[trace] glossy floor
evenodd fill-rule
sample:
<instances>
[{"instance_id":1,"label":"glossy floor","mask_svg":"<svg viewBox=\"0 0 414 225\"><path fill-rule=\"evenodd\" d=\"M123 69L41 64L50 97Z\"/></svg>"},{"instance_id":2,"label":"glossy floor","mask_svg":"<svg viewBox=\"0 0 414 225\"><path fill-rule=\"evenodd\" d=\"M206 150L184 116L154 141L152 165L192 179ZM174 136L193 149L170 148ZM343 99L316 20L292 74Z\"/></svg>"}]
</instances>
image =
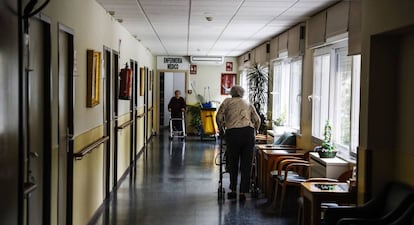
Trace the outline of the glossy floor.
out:
<instances>
[{"instance_id":1,"label":"glossy floor","mask_svg":"<svg viewBox=\"0 0 414 225\"><path fill-rule=\"evenodd\" d=\"M230 200L218 201L218 194L219 168L216 164L216 156L219 152L219 141L200 141L199 137L188 137L185 141L177 140L169 141L167 134L153 137L147 148L140 156L134 169L122 182L111 200L107 203L94 224L99 225L133 225L137 224L148 225L207 225L222 224L230 225L269 224L290 225L296 224L296 212L295 197L289 198L288 211L281 213L276 213L267 207L266 199L247 196L247 201ZM223 180L226 191L228 186L228 174L225 174Z\"/></svg>"}]
</instances>

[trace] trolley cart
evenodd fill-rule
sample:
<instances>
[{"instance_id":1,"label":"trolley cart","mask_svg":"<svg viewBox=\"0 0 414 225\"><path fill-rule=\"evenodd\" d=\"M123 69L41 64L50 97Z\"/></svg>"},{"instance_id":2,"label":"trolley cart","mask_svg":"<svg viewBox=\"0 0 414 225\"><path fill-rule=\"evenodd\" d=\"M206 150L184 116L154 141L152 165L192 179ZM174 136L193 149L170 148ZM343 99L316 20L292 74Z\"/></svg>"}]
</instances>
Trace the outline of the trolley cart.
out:
<instances>
[{"instance_id":1,"label":"trolley cart","mask_svg":"<svg viewBox=\"0 0 414 225\"><path fill-rule=\"evenodd\" d=\"M185 121L184 112L182 112L182 114L181 118L172 118L171 114L170 112L170 117L169 124L170 132L169 139L173 139L175 137L183 139L185 139L186 135L186 129L185 131L186 126L185 125ZM176 127L174 127L175 121L177 121L181 123L181 129L179 129Z\"/></svg>"},{"instance_id":2,"label":"trolley cart","mask_svg":"<svg viewBox=\"0 0 414 225\"><path fill-rule=\"evenodd\" d=\"M216 109L214 108L201 108L200 114L202 127L200 136L202 141L203 141L203 139L207 137L214 138L214 140L217 140L218 132L218 126L216 122Z\"/></svg>"}]
</instances>

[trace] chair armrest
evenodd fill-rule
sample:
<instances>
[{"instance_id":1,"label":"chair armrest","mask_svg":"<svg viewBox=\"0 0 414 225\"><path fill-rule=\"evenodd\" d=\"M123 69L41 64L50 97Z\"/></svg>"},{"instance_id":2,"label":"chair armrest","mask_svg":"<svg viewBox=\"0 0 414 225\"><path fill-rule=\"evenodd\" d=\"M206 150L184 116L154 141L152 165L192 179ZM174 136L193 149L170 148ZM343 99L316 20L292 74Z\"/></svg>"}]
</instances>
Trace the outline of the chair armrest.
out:
<instances>
[{"instance_id":1,"label":"chair armrest","mask_svg":"<svg viewBox=\"0 0 414 225\"><path fill-rule=\"evenodd\" d=\"M301 159L284 159L286 160L282 160L279 164L278 169L278 175L279 173L280 175L282 170L286 170L288 165L294 163L308 163L309 165L309 162L305 160Z\"/></svg>"},{"instance_id":2,"label":"chair armrest","mask_svg":"<svg viewBox=\"0 0 414 225\"><path fill-rule=\"evenodd\" d=\"M384 225L387 224L378 219L374 219L358 218L343 218L338 221L336 225Z\"/></svg>"},{"instance_id":3,"label":"chair armrest","mask_svg":"<svg viewBox=\"0 0 414 225\"><path fill-rule=\"evenodd\" d=\"M277 170L280 164L283 160L290 159L296 159L300 160L304 158L302 158L297 156L279 156L273 163L270 170Z\"/></svg>"},{"instance_id":4,"label":"chair armrest","mask_svg":"<svg viewBox=\"0 0 414 225\"><path fill-rule=\"evenodd\" d=\"M343 207L339 206L337 207L331 208L327 208L324 215L325 215L324 222L325 225L336 225L339 220L343 218L361 218L359 219L367 218L371 218L373 217L370 211L368 211L359 207Z\"/></svg>"},{"instance_id":5,"label":"chair armrest","mask_svg":"<svg viewBox=\"0 0 414 225\"><path fill-rule=\"evenodd\" d=\"M386 224L390 224L394 221L401 217L406 212L408 208L413 207L414 203L414 194L409 194L396 208L384 215L377 216L383 209L378 207L373 209L369 208L364 205L364 207L342 208L341 207L335 208L328 208L325 213L325 225L336 224L342 224L340 225L349 224L373 224L377 225ZM335 222L338 221L338 223Z\"/></svg>"}]
</instances>

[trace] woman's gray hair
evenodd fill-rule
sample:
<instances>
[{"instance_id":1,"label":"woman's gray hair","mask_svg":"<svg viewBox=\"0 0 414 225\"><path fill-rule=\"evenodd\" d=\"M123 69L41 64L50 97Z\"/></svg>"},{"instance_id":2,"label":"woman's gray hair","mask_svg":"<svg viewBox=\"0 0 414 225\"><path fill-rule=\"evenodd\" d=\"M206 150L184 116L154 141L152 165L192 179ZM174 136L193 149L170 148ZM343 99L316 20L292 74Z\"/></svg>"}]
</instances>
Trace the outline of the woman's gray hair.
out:
<instances>
[{"instance_id":1,"label":"woman's gray hair","mask_svg":"<svg viewBox=\"0 0 414 225\"><path fill-rule=\"evenodd\" d=\"M230 91L231 96L234 97L243 97L244 93L244 91L245 91L243 87L239 85L236 85L232 86L232 87Z\"/></svg>"}]
</instances>

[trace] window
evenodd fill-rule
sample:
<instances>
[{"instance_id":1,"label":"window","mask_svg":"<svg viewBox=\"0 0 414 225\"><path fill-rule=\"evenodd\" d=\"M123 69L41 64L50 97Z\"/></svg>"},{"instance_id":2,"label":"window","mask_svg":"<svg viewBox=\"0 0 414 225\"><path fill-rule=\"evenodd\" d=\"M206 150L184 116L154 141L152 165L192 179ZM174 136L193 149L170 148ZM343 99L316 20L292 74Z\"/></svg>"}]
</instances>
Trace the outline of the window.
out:
<instances>
[{"instance_id":1,"label":"window","mask_svg":"<svg viewBox=\"0 0 414 225\"><path fill-rule=\"evenodd\" d=\"M273 91L273 107L272 112L274 121L281 121L284 126L295 129L295 130L300 130L301 99L302 79L302 58L296 59L287 59L274 62Z\"/></svg>"},{"instance_id":2,"label":"window","mask_svg":"<svg viewBox=\"0 0 414 225\"><path fill-rule=\"evenodd\" d=\"M312 135L317 138L323 139L324 126L327 120L331 123L333 130L333 141L340 154L355 154L358 143L359 131L359 111L360 93L359 89L360 85L360 72L361 60L360 56L347 56L347 47L343 44L336 45L315 50L314 55L314 73L313 84L312 107Z\"/></svg>"},{"instance_id":3,"label":"window","mask_svg":"<svg viewBox=\"0 0 414 225\"><path fill-rule=\"evenodd\" d=\"M240 86L242 86L245 91L243 98L247 100L249 99L249 83L247 79L247 71L245 68L242 72L241 70L240 79Z\"/></svg>"}]
</instances>

